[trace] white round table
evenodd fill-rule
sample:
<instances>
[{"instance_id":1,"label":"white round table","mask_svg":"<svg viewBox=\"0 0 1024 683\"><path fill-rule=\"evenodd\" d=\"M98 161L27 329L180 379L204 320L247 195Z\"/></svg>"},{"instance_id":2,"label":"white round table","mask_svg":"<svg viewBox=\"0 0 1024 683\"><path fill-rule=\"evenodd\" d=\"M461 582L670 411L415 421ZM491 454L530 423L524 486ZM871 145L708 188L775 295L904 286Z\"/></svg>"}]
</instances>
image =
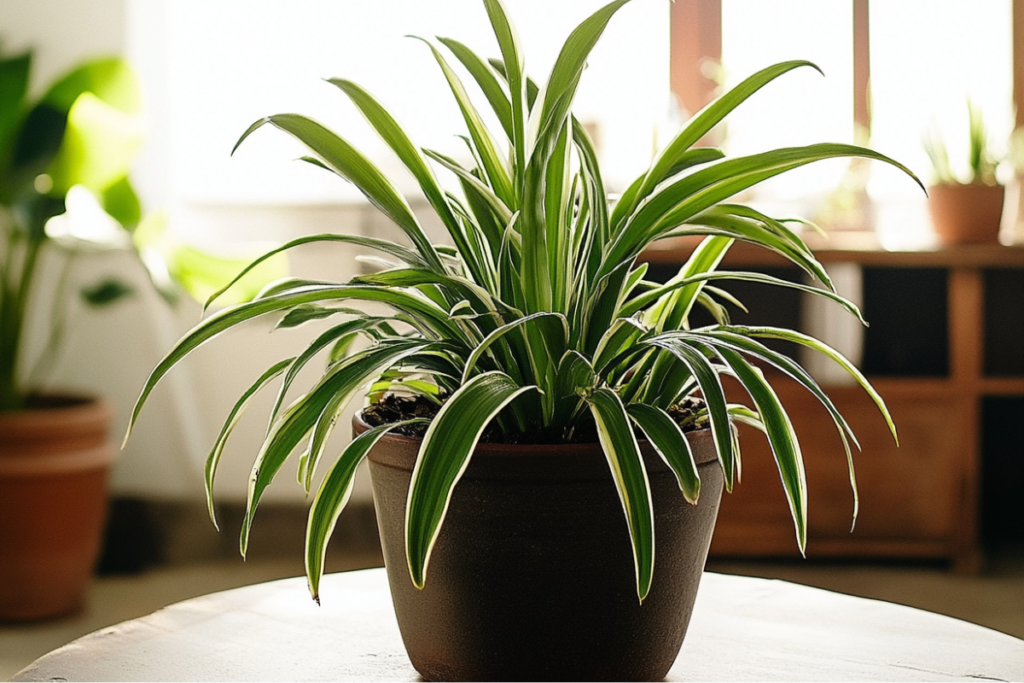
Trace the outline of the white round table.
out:
<instances>
[{"instance_id":1,"label":"white round table","mask_svg":"<svg viewBox=\"0 0 1024 683\"><path fill-rule=\"evenodd\" d=\"M175 681L365 680L411 681L420 679L404 653L383 568L327 575L321 587L322 607L311 601L303 578L286 579L207 595L169 606L150 615L95 632L47 654L20 672L13 681ZM893 681L997 680L1024 681L1024 640L959 620L911 608L773 580L705 573L684 646L667 680L756 681Z\"/></svg>"}]
</instances>

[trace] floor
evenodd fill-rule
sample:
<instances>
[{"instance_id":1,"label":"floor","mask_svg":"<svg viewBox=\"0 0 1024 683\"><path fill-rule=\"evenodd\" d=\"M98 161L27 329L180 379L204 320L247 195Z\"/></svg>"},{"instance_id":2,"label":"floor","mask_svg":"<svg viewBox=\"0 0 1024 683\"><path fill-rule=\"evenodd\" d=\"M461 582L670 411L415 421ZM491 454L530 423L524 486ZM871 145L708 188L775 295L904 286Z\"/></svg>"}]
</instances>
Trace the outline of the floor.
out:
<instances>
[{"instance_id":1,"label":"floor","mask_svg":"<svg viewBox=\"0 0 1024 683\"><path fill-rule=\"evenodd\" d=\"M1024 638L1024 553L997 558L978 576L959 576L940 566L893 564L848 564L797 562L788 563L710 562L709 570L778 578L842 592L910 605L960 618ZM199 595L243 585L302 574L301 560L269 559L246 562L236 559L150 569L137 575L99 577L94 583L83 611L59 620L20 625L0 624L0 680L8 680L36 658L80 636L121 621L148 614L164 606ZM334 562L333 570L351 569L379 564L379 556L371 552L348 556Z\"/></svg>"}]
</instances>

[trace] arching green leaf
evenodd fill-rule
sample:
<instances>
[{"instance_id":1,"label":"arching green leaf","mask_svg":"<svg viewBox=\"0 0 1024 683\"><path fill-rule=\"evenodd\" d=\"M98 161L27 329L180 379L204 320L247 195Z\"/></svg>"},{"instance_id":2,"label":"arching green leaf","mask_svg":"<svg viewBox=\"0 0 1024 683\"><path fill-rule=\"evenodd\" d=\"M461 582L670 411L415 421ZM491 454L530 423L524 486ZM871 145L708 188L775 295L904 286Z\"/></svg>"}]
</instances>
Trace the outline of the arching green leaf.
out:
<instances>
[{"instance_id":1,"label":"arching green leaf","mask_svg":"<svg viewBox=\"0 0 1024 683\"><path fill-rule=\"evenodd\" d=\"M407 559L411 578L416 587L423 588L431 554L449 505L454 487L467 467L474 449L484 429L504 406L533 387L518 387L505 373L491 372L476 376L464 384L453 394L434 418L426 434L412 475L405 520Z\"/></svg>"},{"instance_id":2,"label":"arching green leaf","mask_svg":"<svg viewBox=\"0 0 1024 683\"><path fill-rule=\"evenodd\" d=\"M637 585L637 596L641 603L649 592L653 575L655 553L654 516L649 482L637 442L621 400L615 392L607 388L599 388L589 397L588 402L595 420L601 445L609 464L625 514L632 542Z\"/></svg>"}]
</instances>

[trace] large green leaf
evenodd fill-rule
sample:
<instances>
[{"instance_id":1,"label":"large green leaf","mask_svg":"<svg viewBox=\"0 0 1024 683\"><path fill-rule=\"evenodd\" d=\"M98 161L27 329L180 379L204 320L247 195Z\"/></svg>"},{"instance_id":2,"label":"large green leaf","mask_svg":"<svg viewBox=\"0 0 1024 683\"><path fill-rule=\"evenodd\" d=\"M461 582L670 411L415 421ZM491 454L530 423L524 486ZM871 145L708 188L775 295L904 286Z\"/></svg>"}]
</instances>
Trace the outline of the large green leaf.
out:
<instances>
[{"instance_id":1,"label":"large green leaf","mask_svg":"<svg viewBox=\"0 0 1024 683\"><path fill-rule=\"evenodd\" d=\"M24 190L31 187L36 176L44 171L50 175L52 188L48 192L54 199L63 199L63 195L72 185L83 184L99 194L127 173L128 166L140 142L139 91L131 69L122 58L108 57L84 62L52 85L39 101L25 113L23 105L25 91L23 81L28 75L29 55L5 61L2 71L5 113L0 120L0 200L8 205Z\"/></svg>"},{"instance_id":2,"label":"large green leaf","mask_svg":"<svg viewBox=\"0 0 1024 683\"><path fill-rule=\"evenodd\" d=\"M83 92L90 92L104 102L123 112L134 113L141 111L141 93L133 72L126 60L119 57L100 57L82 63L53 84L43 96L41 102L67 112Z\"/></svg>"},{"instance_id":3,"label":"large green leaf","mask_svg":"<svg viewBox=\"0 0 1024 683\"><path fill-rule=\"evenodd\" d=\"M107 186L100 197L104 211L126 228L132 231L143 219L141 202L127 174Z\"/></svg>"},{"instance_id":4,"label":"large green leaf","mask_svg":"<svg viewBox=\"0 0 1024 683\"><path fill-rule=\"evenodd\" d=\"M23 115L24 102L27 91L32 59L32 52L25 52L13 57L0 58L0 90L5 94L0 100L0 178L4 177L16 128Z\"/></svg>"},{"instance_id":5,"label":"large green leaf","mask_svg":"<svg viewBox=\"0 0 1024 683\"><path fill-rule=\"evenodd\" d=\"M472 140L474 150L478 155L487 179L497 196L513 211L518 207L517 197L513 191L511 179L508 174L506 164L482 118L466 92L461 81L440 52L427 41L422 41L428 46L442 70L462 114Z\"/></svg>"},{"instance_id":6,"label":"large green leaf","mask_svg":"<svg viewBox=\"0 0 1024 683\"><path fill-rule=\"evenodd\" d=\"M331 411L330 418L346 404L356 392L384 369L403 357L414 354L425 346L424 341L395 339L355 355L333 366L309 393L299 398L281 415L268 434L252 467L248 487L246 512L240 533L240 549L242 556L246 554L252 521L264 491L273 480L283 464L303 439L309 435L326 412Z\"/></svg>"},{"instance_id":7,"label":"large green leaf","mask_svg":"<svg viewBox=\"0 0 1024 683\"><path fill-rule=\"evenodd\" d=\"M357 187L371 203L379 209L402 229L416 247L421 257L434 269L444 270L439 256L417 220L407 202L394 185L372 162L348 142L316 121L298 114L279 114L261 119L252 124L236 143L234 150L256 130L268 123L288 133L306 145L325 165Z\"/></svg>"},{"instance_id":8,"label":"large green leaf","mask_svg":"<svg viewBox=\"0 0 1024 683\"><path fill-rule=\"evenodd\" d=\"M739 354L729 349L717 347L717 352L735 373L740 382L753 400L766 431L768 441L776 462L786 494L794 524L798 546L801 552L805 552L807 527L807 499L805 470L798 439L788 414L770 384L765 380L761 371L750 364Z\"/></svg>"},{"instance_id":9,"label":"large green leaf","mask_svg":"<svg viewBox=\"0 0 1024 683\"><path fill-rule=\"evenodd\" d=\"M724 473L727 490L732 490L736 466L736 455L733 448L732 427L728 418L727 403L718 370L704 354L700 343L695 344L694 339L684 332L669 332L648 339L644 343L667 350L681 362L696 380L708 409L714 441ZM667 403L675 400L676 392L674 387L669 392L650 397L644 403L660 399Z\"/></svg>"},{"instance_id":10,"label":"large green leaf","mask_svg":"<svg viewBox=\"0 0 1024 683\"><path fill-rule=\"evenodd\" d=\"M144 138L142 121L136 114L123 111L109 104L91 92L84 92L75 101L68 112L66 127L60 149L47 170L53 185L51 193L62 196L74 185L83 185L99 195L125 176L141 146Z\"/></svg>"},{"instance_id":11,"label":"large green leaf","mask_svg":"<svg viewBox=\"0 0 1024 683\"><path fill-rule=\"evenodd\" d=\"M139 115L141 102L139 89L132 70L124 60L114 56L86 61L52 85L40 100L40 106L60 112L66 119L59 151L46 170L52 181L51 195L63 195L73 185L82 184L99 195L126 175L143 141L143 124Z\"/></svg>"},{"instance_id":12,"label":"large green leaf","mask_svg":"<svg viewBox=\"0 0 1024 683\"><path fill-rule=\"evenodd\" d=\"M685 499L694 505L698 502L701 483L690 444L677 423L664 411L657 407L636 403L626 406L628 415L636 422L663 460L674 472Z\"/></svg>"},{"instance_id":13,"label":"large green leaf","mask_svg":"<svg viewBox=\"0 0 1024 683\"><path fill-rule=\"evenodd\" d=\"M425 581L429 559L451 500L453 489L468 465L474 449L484 429L501 409L521 394L534 388L517 386L505 373L491 372L476 376L461 386L449 399L434 418L424 438L412 476L406 511L405 523L407 558L411 578L415 587L422 588Z\"/></svg>"},{"instance_id":14,"label":"large green leaf","mask_svg":"<svg viewBox=\"0 0 1024 683\"><path fill-rule=\"evenodd\" d=\"M219 529L214 508L214 495L213 488L217 470L226 442L254 396L265 386L284 371L295 359L289 358L274 364L257 379L241 396L230 411L206 460L204 471L204 477L208 512L215 527Z\"/></svg>"},{"instance_id":15,"label":"large green leaf","mask_svg":"<svg viewBox=\"0 0 1024 683\"><path fill-rule=\"evenodd\" d=\"M609 464L611 471L628 524L633 549L637 594L641 603L649 592L653 575L655 554L654 515L651 499L650 485L637 442L624 406L618 395L608 387L595 390L588 400L596 424L601 445Z\"/></svg>"},{"instance_id":16,"label":"large green leaf","mask_svg":"<svg viewBox=\"0 0 1024 683\"><path fill-rule=\"evenodd\" d=\"M373 427L353 439L344 449L326 475L315 497L308 514L305 547L305 563L308 586L313 599L319 604L319 585L323 574L327 545L340 515L351 495L355 475L359 465L377 442L390 431L411 424L428 422L418 418Z\"/></svg>"},{"instance_id":17,"label":"large green leaf","mask_svg":"<svg viewBox=\"0 0 1024 683\"><path fill-rule=\"evenodd\" d=\"M429 326L436 325L444 331L441 336L451 339L460 339L464 336L448 318L446 312L425 299L403 291L380 287L344 285L331 286L309 286L297 291L265 298L223 310L202 322L182 338L152 371L142 390L131 415L125 438L127 439L142 408L155 386L166 373L192 351L230 328L268 314L306 304L328 301L351 300L376 301L415 315Z\"/></svg>"},{"instance_id":18,"label":"large green leaf","mask_svg":"<svg viewBox=\"0 0 1024 683\"><path fill-rule=\"evenodd\" d=\"M769 66L749 77L701 110L659 154L647 173L641 176L634 192L626 194L617 206L612 221L616 227L628 216L641 200L645 199L656 186L678 171L678 166L685 155L691 152L690 148L739 105L760 89L778 77L794 69L805 66L820 70L814 63L802 60L793 60Z\"/></svg>"}]
</instances>

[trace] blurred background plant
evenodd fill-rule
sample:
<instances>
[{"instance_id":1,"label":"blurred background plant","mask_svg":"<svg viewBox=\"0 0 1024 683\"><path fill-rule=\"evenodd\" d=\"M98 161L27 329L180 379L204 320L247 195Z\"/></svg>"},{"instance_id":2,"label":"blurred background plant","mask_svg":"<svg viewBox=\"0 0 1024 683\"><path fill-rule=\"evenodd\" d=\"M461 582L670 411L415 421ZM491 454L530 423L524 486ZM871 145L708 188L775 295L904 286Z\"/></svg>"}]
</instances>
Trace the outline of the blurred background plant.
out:
<instances>
[{"instance_id":1,"label":"blurred background plant","mask_svg":"<svg viewBox=\"0 0 1024 683\"><path fill-rule=\"evenodd\" d=\"M966 174L958 173L950 161L945 143L940 133L933 128L924 138L923 145L932 165L935 184L973 184L994 185L998 184L996 173L1000 160L993 152L989 133L979 106L969 98L967 102L969 134L969 144Z\"/></svg>"},{"instance_id":2,"label":"blurred background plant","mask_svg":"<svg viewBox=\"0 0 1024 683\"><path fill-rule=\"evenodd\" d=\"M175 303L183 289L202 299L237 272L251 257L223 258L184 244L170 236L163 213L145 215L129 177L130 168L145 139L139 86L129 65L120 57L102 57L83 61L55 80L36 101L31 98L29 86L33 55L28 51L12 56L0 54L0 412L30 407L47 371L53 368L71 316L76 309L105 307L131 294L134 288L118 275L105 275L80 283L74 266L84 254L113 250L128 250L144 264L152 283L168 303ZM50 314L43 342L34 344L32 364L26 358L26 332L30 317L43 310ZM286 262L280 259L249 279L238 297L252 296L262 284L287 272ZM47 307L41 300L45 295L53 298ZM45 279L53 280L50 287L41 287Z\"/></svg>"}]
</instances>

